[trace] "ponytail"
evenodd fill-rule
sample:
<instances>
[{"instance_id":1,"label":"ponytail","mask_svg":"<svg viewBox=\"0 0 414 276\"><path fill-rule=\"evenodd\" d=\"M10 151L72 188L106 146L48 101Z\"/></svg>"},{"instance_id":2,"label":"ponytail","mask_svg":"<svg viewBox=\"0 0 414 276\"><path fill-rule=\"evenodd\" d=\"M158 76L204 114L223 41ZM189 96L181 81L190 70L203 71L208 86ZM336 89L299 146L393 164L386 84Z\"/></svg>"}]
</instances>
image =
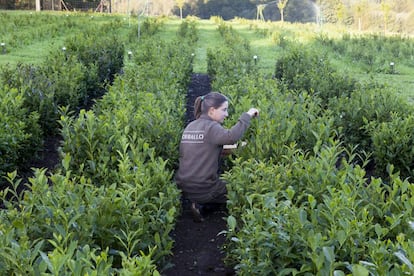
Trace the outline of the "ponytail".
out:
<instances>
[{"instance_id":1,"label":"ponytail","mask_svg":"<svg viewBox=\"0 0 414 276\"><path fill-rule=\"evenodd\" d=\"M194 115L197 120L201 115L202 96L198 96L195 100L194 107Z\"/></svg>"}]
</instances>

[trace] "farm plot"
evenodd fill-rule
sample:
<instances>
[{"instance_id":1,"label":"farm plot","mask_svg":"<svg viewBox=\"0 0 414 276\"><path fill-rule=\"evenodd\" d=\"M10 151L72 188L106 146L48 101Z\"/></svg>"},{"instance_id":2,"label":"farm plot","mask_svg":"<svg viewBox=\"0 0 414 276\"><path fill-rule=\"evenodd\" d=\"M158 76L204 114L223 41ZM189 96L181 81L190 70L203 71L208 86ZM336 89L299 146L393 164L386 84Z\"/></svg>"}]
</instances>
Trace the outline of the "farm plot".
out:
<instances>
[{"instance_id":1,"label":"farm plot","mask_svg":"<svg viewBox=\"0 0 414 276\"><path fill-rule=\"evenodd\" d=\"M279 41L280 52L274 59L274 74L263 74L254 59L250 43L224 21L218 20L216 32L223 43L206 51L208 73L213 80L212 88L228 95L231 101L231 114L238 114L251 106L258 106L262 113L245 135L247 146L240 149L225 164L229 193L227 227L227 262L240 275L336 274L379 275L413 273L413 190L412 178L413 106L383 83L360 81L338 69L330 62L329 55L290 40ZM131 273L158 275L165 267L174 242L170 236L180 209L179 192L172 181L177 159L177 148L185 117L185 100L186 88L193 69L196 30L194 22L184 22L180 27L178 39L160 40L159 31L163 29L162 20L148 19L144 24L138 44L135 30L128 35L129 45L134 45L128 58L124 58L125 49L114 47L112 57L120 54L123 63L115 63L114 68L123 68L123 73L112 79L113 74L103 74L113 62L89 63L83 48L72 43L67 55L59 51L55 59L68 65L73 61L74 72L102 72L88 76L86 86L108 80L107 93L91 94L102 97L91 110L62 107L58 114L63 141L61 147L62 164L51 176L39 168L30 180L31 189L21 194L16 191L21 181L14 172L7 175L10 187L2 192L4 208L0 214L0 267L2 273L40 274ZM16 133L6 133L19 144L36 143L30 136L40 128L42 112L51 109L26 109L22 91L33 83L15 87L5 82L2 97L21 111L8 113L6 124L15 126ZM238 118L231 116L225 124L231 125ZM10 121L18 115L23 124ZM411 54L401 48L400 52L406 57ZM342 45L327 40L319 43ZM100 90L86 89L86 95Z\"/></svg>"}]
</instances>

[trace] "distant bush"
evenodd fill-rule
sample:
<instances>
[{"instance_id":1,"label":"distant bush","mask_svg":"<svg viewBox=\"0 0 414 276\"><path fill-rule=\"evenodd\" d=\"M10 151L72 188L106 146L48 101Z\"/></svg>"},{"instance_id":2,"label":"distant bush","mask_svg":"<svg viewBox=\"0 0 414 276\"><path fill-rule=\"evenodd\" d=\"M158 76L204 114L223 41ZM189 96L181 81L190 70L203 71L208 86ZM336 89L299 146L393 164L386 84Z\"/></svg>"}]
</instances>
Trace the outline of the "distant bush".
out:
<instances>
[{"instance_id":1,"label":"distant bush","mask_svg":"<svg viewBox=\"0 0 414 276\"><path fill-rule=\"evenodd\" d=\"M305 91L314 96L318 97L322 100L322 104L326 106L331 98L347 97L356 89L357 85L356 81L349 77L340 73L330 65L327 57L322 53L310 50L301 49L294 47L276 61L275 72L275 77L282 85L291 90L300 92Z\"/></svg>"},{"instance_id":2,"label":"distant bush","mask_svg":"<svg viewBox=\"0 0 414 276\"><path fill-rule=\"evenodd\" d=\"M407 103L403 98L395 95L395 91L389 90L389 88L382 86L364 86L354 92L350 96L331 101L329 107L335 120L335 128L338 129L342 139L346 145L358 145L361 151L372 152L372 143L370 131L371 127L378 125L382 123L391 121L394 115L404 118L413 114L414 110L411 104Z\"/></svg>"}]
</instances>

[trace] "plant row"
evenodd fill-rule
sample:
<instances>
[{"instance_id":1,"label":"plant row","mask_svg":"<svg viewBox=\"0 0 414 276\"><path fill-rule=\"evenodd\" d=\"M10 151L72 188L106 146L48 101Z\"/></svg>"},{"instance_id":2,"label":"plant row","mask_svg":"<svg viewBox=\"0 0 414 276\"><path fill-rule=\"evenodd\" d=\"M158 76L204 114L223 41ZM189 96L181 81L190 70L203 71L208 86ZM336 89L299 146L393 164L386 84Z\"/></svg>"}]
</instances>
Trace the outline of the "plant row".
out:
<instances>
[{"instance_id":1,"label":"plant row","mask_svg":"<svg viewBox=\"0 0 414 276\"><path fill-rule=\"evenodd\" d=\"M0 24L2 25L2 29L0 31L0 42L5 44L0 50L7 53L12 52L17 48L38 43L42 43L46 40L61 40L74 33L81 33L91 25L95 26L105 23L101 23L100 16L94 16L79 14L64 15L49 13L50 14L28 13L1 12ZM120 22L120 20L115 18L114 21Z\"/></svg>"},{"instance_id":2,"label":"plant row","mask_svg":"<svg viewBox=\"0 0 414 276\"><path fill-rule=\"evenodd\" d=\"M2 89L2 106L5 110L1 123L8 130L1 139L2 152L7 153L0 164L0 171L2 175L15 169L22 169L36 154L41 147L44 136L58 134L58 120L60 116L60 108L66 106L68 110L76 112L90 105L94 99L101 96L105 90L105 86L113 80L115 74L122 68L124 60L124 45L117 43L117 36L106 36L107 31L116 30L116 25L110 24L103 27L91 26L82 33L65 39L66 51L52 51L42 64L38 65L24 64L19 64L15 67L2 67L0 73L0 82ZM9 98L14 96L14 100Z\"/></svg>"},{"instance_id":3,"label":"plant row","mask_svg":"<svg viewBox=\"0 0 414 276\"><path fill-rule=\"evenodd\" d=\"M7 178L12 186L1 193L6 210L1 211L0 238L0 273L5 274L63 275L160 275L160 271L169 265L167 259L171 252L173 241L169 235L175 224L180 204L180 193L172 179L173 169L177 163L177 149L184 120L184 105L186 89L192 69L191 43L181 43L188 35L181 36L176 40L167 42L145 35L136 38L135 45L125 63L121 74L116 77L102 98L98 100L90 110L81 109L76 115L68 108L61 108L60 126L62 138L61 148L62 164L52 175L47 176L44 170L38 169L30 180L30 189L18 194L17 187L21 184L15 173L10 173ZM195 28L191 28L191 37L194 37ZM147 33L147 28L142 28L143 33Z\"/></svg>"},{"instance_id":4,"label":"plant row","mask_svg":"<svg viewBox=\"0 0 414 276\"><path fill-rule=\"evenodd\" d=\"M413 107L396 96L389 87L372 83L362 83L346 75L338 73L326 57L318 51L296 47L293 42L276 61L274 78L265 78L252 69L236 75L232 73L248 67L246 63L232 66L252 54L248 53L238 57L232 54L223 55L221 51L211 59L212 63L224 65L215 75L214 90L220 91L229 96L231 102L230 113L236 114L226 122L230 126L237 120L237 116L253 105L260 109L260 117L254 121L243 138L248 144L237 151L224 176L228 183L228 206L229 210L227 238L228 261L240 275L346 275L352 273L356 275L398 275L413 273L413 198L414 185L409 181L413 174L412 157L412 144L414 140L412 125Z\"/></svg>"},{"instance_id":5,"label":"plant row","mask_svg":"<svg viewBox=\"0 0 414 276\"><path fill-rule=\"evenodd\" d=\"M394 67L402 64L407 66L414 67L414 42L410 37L392 36L385 36L376 34L360 36L352 36L348 34L344 34L341 39L330 39L323 36L318 37L317 41L323 46L327 47L334 53L340 56L348 56L352 62L361 64L364 71L370 72L394 74L399 72Z\"/></svg>"}]
</instances>

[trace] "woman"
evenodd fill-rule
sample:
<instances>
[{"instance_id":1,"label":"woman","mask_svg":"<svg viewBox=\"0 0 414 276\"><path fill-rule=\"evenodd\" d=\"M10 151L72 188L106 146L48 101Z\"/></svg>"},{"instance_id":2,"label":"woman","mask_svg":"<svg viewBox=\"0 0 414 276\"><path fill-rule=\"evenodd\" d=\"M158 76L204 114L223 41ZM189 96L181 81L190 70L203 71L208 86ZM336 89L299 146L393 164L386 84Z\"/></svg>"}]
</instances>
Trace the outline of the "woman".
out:
<instances>
[{"instance_id":1,"label":"woman","mask_svg":"<svg viewBox=\"0 0 414 276\"><path fill-rule=\"evenodd\" d=\"M203 220L200 213L199 204L210 203L226 203L227 198L226 196L227 192L225 182L219 178L218 170L219 168L219 159L223 149L223 145L229 144L233 144L240 139L250 124L250 120L258 115L259 111L255 108L251 108L246 112L241 115L237 123L232 128L227 129L222 126L223 121L228 115L228 99L223 95L217 92L212 92L199 97L195 100L194 109L194 113L196 120L192 121L185 129L182 135L182 139L180 145L180 151L179 168L176 175L176 182L178 186L183 192L183 196L191 201L194 220L198 222Z\"/></svg>"}]
</instances>

